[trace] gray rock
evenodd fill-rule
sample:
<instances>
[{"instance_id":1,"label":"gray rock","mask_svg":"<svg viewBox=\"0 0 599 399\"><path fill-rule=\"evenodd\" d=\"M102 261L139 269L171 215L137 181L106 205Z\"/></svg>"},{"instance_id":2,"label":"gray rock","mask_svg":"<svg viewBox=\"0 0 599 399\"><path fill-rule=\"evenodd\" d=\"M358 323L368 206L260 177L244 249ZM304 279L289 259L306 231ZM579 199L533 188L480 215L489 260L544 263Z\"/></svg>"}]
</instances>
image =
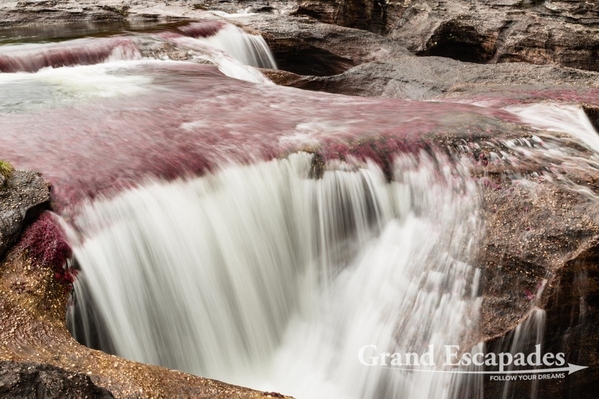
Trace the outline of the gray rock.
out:
<instances>
[{"instance_id":1,"label":"gray rock","mask_svg":"<svg viewBox=\"0 0 599 399\"><path fill-rule=\"evenodd\" d=\"M78 399L82 398L97 399L109 399L114 397L110 392L95 385L88 376L67 371L57 367L45 364L23 363L4 361L0 363L0 397L7 399Z\"/></svg>"},{"instance_id":2,"label":"gray rock","mask_svg":"<svg viewBox=\"0 0 599 399\"><path fill-rule=\"evenodd\" d=\"M308 0L299 3L299 12L326 22L363 29L387 35L417 54L444 56L464 61L479 62L504 62L515 61L539 64L550 64L555 63L570 67L598 71L599 65L596 61L596 50L599 44L599 5L595 2L580 0L560 1L538 0L457 0L453 1L439 0L392 0L388 1L350 0L338 1Z\"/></svg>"},{"instance_id":3,"label":"gray rock","mask_svg":"<svg viewBox=\"0 0 599 399\"><path fill-rule=\"evenodd\" d=\"M541 89L575 90L580 91L597 87L599 82L599 74L551 65L534 65L522 63L511 63L487 65L468 63L440 57L420 57L404 55L388 60L364 63L334 76L308 76L292 75L279 72L265 72L266 75L279 84L304 89L350 95L426 100L444 97L461 98L467 99L472 96L481 96L490 97L495 96L514 97L516 94L509 92L526 90L530 92Z\"/></svg>"},{"instance_id":4,"label":"gray rock","mask_svg":"<svg viewBox=\"0 0 599 399\"><path fill-rule=\"evenodd\" d=\"M42 179L40 175L34 172L22 171L16 171L4 184L0 185L0 258L2 258L9 248L16 243L24 226L33 220L44 210L49 208L50 200L50 189L47 183Z\"/></svg>"}]
</instances>

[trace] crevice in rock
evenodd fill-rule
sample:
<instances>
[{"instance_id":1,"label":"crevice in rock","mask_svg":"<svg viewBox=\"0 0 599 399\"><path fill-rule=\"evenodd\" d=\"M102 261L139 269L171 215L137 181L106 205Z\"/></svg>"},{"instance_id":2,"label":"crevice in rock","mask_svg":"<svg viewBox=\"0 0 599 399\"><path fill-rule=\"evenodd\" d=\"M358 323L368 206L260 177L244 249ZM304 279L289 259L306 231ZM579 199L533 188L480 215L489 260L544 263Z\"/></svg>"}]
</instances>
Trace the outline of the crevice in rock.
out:
<instances>
[{"instance_id":1,"label":"crevice in rock","mask_svg":"<svg viewBox=\"0 0 599 399\"><path fill-rule=\"evenodd\" d=\"M495 50L496 38L487 36L478 32L476 28L462 23L456 20L452 20L444 23L437 29L428 42L425 50L415 53L421 56L437 56L446 57L465 62L482 63L489 62L495 54Z\"/></svg>"},{"instance_id":2,"label":"crevice in rock","mask_svg":"<svg viewBox=\"0 0 599 399\"><path fill-rule=\"evenodd\" d=\"M308 43L300 39L291 38L276 40L266 38L272 53L279 69L301 75L327 76L339 74L356 65L353 60L335 54L327 50Z\"/></svg>"},{"instance_id":3,"label":"crevice in rock","mask_svg":"<svg viewBox=\"0 0 599 399\"><path fill-rule=\"evenodd\" d=\"M368 31L379 34L386 34L387 18L387 9L388 5L385 0L351 0L347 1L341 1L337 10L336 23L343 26Z\"/></svg>"},{"instance_id":4,"label":"crevice in rock","mask_svg":"<svg viewBox=\"0 0 599 399\"><path fill-rule=\"evenodd\" d=\"M589 119L591 123L597 132L599 132L599 107L594 106L590 105L583 105L583 109L585 113Z\"/></svg>"},{"instance_id":5,"label":"crevice in rock","mask_svg":"<svg viewBox=\"0 0 599 399\"><path fill-rule=\"evenodd\" d=\"M329 24L334 24L335 22L334 17L330 9L326 5L322 5L318 4L309 3L307 4L300 4L297 9L290 15L299 16L307 16L313 18L318 21Z\"/></svg>"},{"instance_id":6,"label":"crevice in rock","mask_svg":"<svg viewBox=\"0 0 599 399\"><path fill-rule=\"evenodd\" d=\"M506 40L510 33L512 27L517 23L512 20L507 20L501 28L498 33L497 38L495 42L495 53L490 61L497 63L500 55L500 48L505 44Z\"/></svg>"}]
</instances>

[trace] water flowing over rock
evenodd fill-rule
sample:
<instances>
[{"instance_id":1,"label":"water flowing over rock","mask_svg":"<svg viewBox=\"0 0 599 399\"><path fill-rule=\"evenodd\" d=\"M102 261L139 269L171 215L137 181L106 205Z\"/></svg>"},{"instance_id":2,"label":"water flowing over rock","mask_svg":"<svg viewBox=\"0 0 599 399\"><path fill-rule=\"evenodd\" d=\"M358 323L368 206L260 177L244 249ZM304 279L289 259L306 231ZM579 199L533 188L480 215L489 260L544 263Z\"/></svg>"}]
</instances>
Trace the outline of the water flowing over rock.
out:
<instances>
[{"instance_id":1,"label":"water flowing over rock","mask_svg":"<svg viewBox=\"0 0 599 399\"><path fill-rule=\"evenodd\" d=\"M0 377L37 392L124 397L198 397L243 398L284 397L274 390L307 398L593 398L599 367L597 296L599 137L596 132L599 95L595 54L597 6L579 1L352 1L252 2L64 2L26 1L0 4L0 92L0 155L19 168L38 170L52 185L52 207L60 216L40 212L49 206L49 188L37 174L18 171L0 191L0 253L3 257L0 280ZM564 353L564 378L490 379L494 364L456 369L443 363L444 345L459 345L459 354ZM384 362L386 351L439 360L415 370L367 366L356 359L368 351L371 362ZM266 391L256 391L157 367L163 366ZM84 344L124 358L86 348L74 341L66 328L65 310L69 304L69 330ZM65 31L32 24L79 21ZM545 374L534 364L533 376Z\"/></svg>"},{"instance_id":2,"label":"water flowing over rock","mask_svg":"<svg viewBox=\"0 0 599 399\"><path fill-rule=\"evenodd\" d=\"M450 378L434 378L427 374L415 379L406 373L373 369L368 374L369 383L351 382L364 366L351 360L366 339L381 347L403 349L437 344L438 357L442 357L442 342L456 342L476 320L472 317L480 303L473 292L479 278L467 261L476 246L468 233L477 227L475 218L470 226L461 223L462 218L476 211L475 185L451 175L437 176L434 159L398 158L393 168L398 184L388 185L382 171L375 165L359 171L326 171L320 180L307 180L312 163L310 154L298 154L286 160L246 167L224 169L221 173L198 180L143 188L85 210L76 223L87 236L75 252L88 285L118 355L269 390L271 386L304 398L353 397L356 389L361 397L404 394L446 397L445 386ZM118 283L124 281L148 281L139 292ZM331 328L344 347L340 352L329 335ZM182 221L196 233L179 236ZM213 303L227 303L228 312L215 311ZM206 237L193 252L188 252L197 237ZM164 215L149 211L147 205L167 210ZM430 218L444 218L441 231ZM420 388L424 382L431 385L428 394ZM438 249L450 241L449 253ZM379 279L385 274L389 280L385 287ZM310 381L328 381L327 388ZM450 324L458 319L463 331ZM395 253L393 260L383 261L389 253ZM204 259L198 275L197 259ZM437 189L428 192L429 184L439 185ZM380 291L398 292L394 297ZM168 238L177 236L178 246ZM302 360L292 358L303 351ZM345 359L335 366L337 356ZM420 280L425 288L415 289ZM151 313L151 318L134 316ZM137 226L142 219L148 227ZM165 226L165 216L173 223Z\"/></svg>"},{"instance_id":3,"label":"water flowing over rock","mask_svg":"<svg viewBox=\"0 0 599 399\"><path fill-rule=\"evenodd\" d=\"M450 98L454 100L493 101L514 102L554 100L560 91L568 94L571 101L596 103L597 73L550 65L535 65L526 63L475 64L434 56L421 57L411 54L400 40L354 29L325 24L306 17L291 17L276 15L249 15L235 18L262 33L273 50L273 54L281 70L292 73L264 71L276 83L305 89L352 95L406 98L419 100ZM533 99L522 98L534 95ZM544 89L552 92L544 94Z\"/></svg>"},{"instance_id":4,"label":"water flowing over rock","mask_svg":"<svg viewBox=\"0 0 599 399\"><path fill-rule=\"evenodd\" d=\"M263 393L156 367L135 363L97 351L93 351L77 343L67 331L64 313L69 300L70 284L58 276L56 270L67 266L60 264L47 264L31 252L38 249L19 245L10 251L3 262L0 274L0 339L2 343L0 349L0 382L5 383L0 389L11 389L5 396L28 397L83 397L87 394L93 397L112 397L109 393L121 398L156 397L210 397L233 398L264 398ZM25 238L34 235L46 240L44 249L48 259L59 259L55 256L65 244L59 225L54 217L46 213L25 231Z\"/></svg>"},{"instance_id":5,"label":"water flowing over rock","mask_svg":"<svg viewBox=\"0 0 599 399\"><path fill-rule=\"evenodd\" d=\"M58 68L66 66L89 65L122 61L139 60L143 57L165 60L169 59L191 61L216 65L225 74L239 79L261 83L269 82L260 73L249 66L276 69L276 64L263 38L259 36L246 33L236 26L219 21L208 20L180 26L174 25L166 25L163 31L141 33L125 35L116 35L107 38L77 39L56 43L30 44L15 44L4 46L0 51L0 72L36 72L43 68Z\"/></svg>"}]
</instances>

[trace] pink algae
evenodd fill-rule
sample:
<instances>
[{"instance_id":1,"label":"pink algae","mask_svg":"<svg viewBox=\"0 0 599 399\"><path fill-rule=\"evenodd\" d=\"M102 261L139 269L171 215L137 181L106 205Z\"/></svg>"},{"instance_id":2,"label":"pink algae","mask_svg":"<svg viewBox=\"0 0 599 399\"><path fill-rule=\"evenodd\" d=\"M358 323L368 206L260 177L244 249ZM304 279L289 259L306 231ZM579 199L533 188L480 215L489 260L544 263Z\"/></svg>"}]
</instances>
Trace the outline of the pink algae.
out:
<instances>
[{"instance_id":1,"label":"pink algae","mask_svg":"<svg viewBox=\"0 0 599 399\"><path fill-rule=\"evenodd\" d=\"M226 26L224 22L215 20L211 21L210 20L206 21L202 21L183 26L177 29L182 32L187 36L198 38L207 38L216 35L222 28Z\"/></svg>"},{"instance_id":2,"label":"pink algae","mask_svg":"<svg viewBox=\"0 0 599 399\"><path fill-rule=\"evenodd\" d=\"M354 156L360 159L370 159L387 169L390 153L419 151L436 137L450 135L456 137L493 136L512 128L510 116L506 112L467 105L374 98L361 98L305 91L271 85L255 84L226 77L214 67L190 63L158 62L154 61L110 72L124 79L131 75L150 79L139 92L109 97L90 97L73 104L59 104L13 113L0 113L0 153L17 167L40 171L53 185L53 206L58 213L98 194L110 194L141 183L148 178L169 180L179 177L200 175L232 162L246 163L270 159L311 146L325 158Z\"/></svg>"},{"instance_id":3,"label":"pink algae","mask_svg":"<svg viewBox=\"0 0 599 399\"><path fill-rule=\"evenodd\" d=\"M54 68L77 65L89 65L104 62L118 49L123 53L134 55L138 54L138 49L133 39L115 36L110 38L80 39L64 43L58 43L50 45L41 45L29 46L21 48L17 46L7 51L0 52L0 72L35 72L43 68L50 67Z\"/></svg>"},{"instance_id":4,"label":"pink algae","mask_svg":"<svg viewBox=\"0 0 599 399\"><path fill-rule=\"evenodd\" d=\"M35 222L26 229L19 244L19 248L26 252L36 266L51 269L54 273L54 278L64 285L66 290L70 291L78 271L66 267L67 262L72 256L72 252L71 248L67 242L62 231L50 213L46 212L41 215Z\"/></svg>"}]
</instances>

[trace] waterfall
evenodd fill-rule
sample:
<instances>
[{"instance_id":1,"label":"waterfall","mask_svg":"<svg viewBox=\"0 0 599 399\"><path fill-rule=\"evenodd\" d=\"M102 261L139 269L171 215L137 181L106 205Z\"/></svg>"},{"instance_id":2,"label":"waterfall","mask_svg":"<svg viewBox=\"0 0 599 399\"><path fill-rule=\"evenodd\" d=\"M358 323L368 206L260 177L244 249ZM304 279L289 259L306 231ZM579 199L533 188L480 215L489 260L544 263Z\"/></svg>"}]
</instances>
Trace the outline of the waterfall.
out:
<instances>
[{"instance_id":1,"label":"waterfall","mask_svg":"<svg viewBox=\"0 0 599 399\"><path fill-rule=\"evenodd\" d=\"M98 39L78 39L60 43L4 45L0 47L0 72L35 72L43 68L50 67L56 68L77 65L87 65L105 62L123 60L133 60L141 58L137 44L131 38L119 37Z\"/></svg>"},{"instance_id":2,"label":"waterfall","mask_svg":"<svg viewBox=\"0 0 599 399\"><path fill-rule=\"evenodd\" d=\"M507 108L507 110L517 115L526 123L538 129L569 134L577 138L589 147L593 152L599 153L599 136L582 108L576 105L569 105L545 103L523 106L512 106Z\"/></svg>"},{"instance_id":3,"label":"waterfall","mask_svg":"<svg viewBox=\"0 0 599 399\"><path fill-rule=\"evenodd\" d=\"M431 357L440 358L445 344L459 345L478 326L478 272L468 264L476 252L479 223L477 186L467 175L465 167L441 155L399 155L394 162L394 182L388 183L378 165L331 162L321 179L310 179L312 156L301 152L284 159L244 166L227 165L213 175L168 183L152 182L113 198L89 203L75 222L81 234L73 239L83 279L77 282L76 309L70 321L77 339L125 357L267 390L278 390L303 398L458 398L459 377L450 374L416 373L384 367L368 367L358 361L359 350L368 344L380 352L413 352L421 354L432 349ZM98 316L107 336L94 338L84 332ZM91 299L95 306L85 305Z\"/></svg>"},{"instance_id":4,"label":"waterfall","mask_svg":"<svg viewBox=\"0 0 599 399\"><path fill-rule=\"evenodd\" d=\"M276 69L276 63L270 50L264 39L259 35L255 35L249 34L234 25L221 23L213 21L195 23L179 28L183 33L215 48L223 50L241 62L246 65L262 68Z\"/></svg>"},{"instance_id":5,"label":"waterfall","mask_svg":"<svg viewBox=\"0 0 599 399\"><path fill-rule=\"evenodd\" d=\"M150 34L138 34L120 35L104 38L84 38L55 43L4 45L0 47L0 72L36 72L45 68L56 68L122 61L134 61L145 57L169 60L173 56L182 56L191 61L209 62L215 64L224 75L256 83L267 83L271 82L253 67L276 69L276 63L265 41L261 36L249 34L233 25L217 21L191 23L179 28L178 32L166 31Z\"/></svg>"},{"instance_id":6,"label":"waterfall","mask_svg":"<svg viewBox=\"0 0 599 399\"><path fill-rule=\"evenodd\" d=\"M493 345L492 351L509 353L513 355L520 352L525 353L533 353L535 350L535 345L542 345L545 329L545 324L546 312L540 308L534 307L531 311L527 318L512 331ZM512 382L508 380L502 382L500 387L497 387L498 398L505 399L517 399L519 394L524 391L528 391L527 398L534 399L539 398L537 391L539 380L522 381ZM507 370L514 370L514 367L510 365ZM518 384L521 386L519 391L516 390Z\"/></svg>"}]
</instances>

